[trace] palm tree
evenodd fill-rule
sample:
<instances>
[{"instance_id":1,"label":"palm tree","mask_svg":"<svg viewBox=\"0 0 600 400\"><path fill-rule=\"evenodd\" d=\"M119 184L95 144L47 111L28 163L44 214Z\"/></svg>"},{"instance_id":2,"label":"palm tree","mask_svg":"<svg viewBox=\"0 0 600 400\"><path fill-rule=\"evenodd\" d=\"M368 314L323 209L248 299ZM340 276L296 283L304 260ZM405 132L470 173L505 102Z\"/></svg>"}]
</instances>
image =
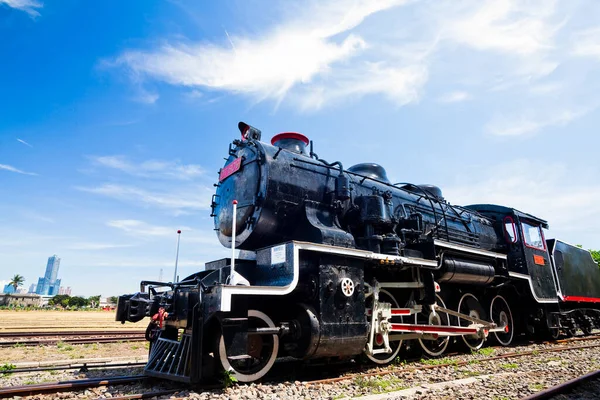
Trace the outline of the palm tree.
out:
<instances>
[{"instance_id":1,"label":"palm tree","mask_svg":"<svg viewBox=\"0 0 600 400\"><path fill-rule=\"evenodd\" d=\"M21 286L25 280L26 279L22 276L18 274L15 274L9 284L13 286L16 292L19 286Z\"/></svg>"}]
</instances>

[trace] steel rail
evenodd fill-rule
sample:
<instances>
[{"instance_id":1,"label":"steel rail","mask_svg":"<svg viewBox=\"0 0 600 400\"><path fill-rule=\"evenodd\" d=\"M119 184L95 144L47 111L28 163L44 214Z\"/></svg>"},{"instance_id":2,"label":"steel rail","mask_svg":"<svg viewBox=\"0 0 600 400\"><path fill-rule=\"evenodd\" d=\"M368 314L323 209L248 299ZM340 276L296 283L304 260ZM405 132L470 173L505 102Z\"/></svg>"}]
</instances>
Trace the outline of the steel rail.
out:
<instances>
[{"instance_id":1,"label":"steel rail","mask_svg":"<svg viewBox=\"0 0 600 400\"><path fill-rule=\"evenodd\" d=\"M44 393L55 393L63 391L72 391L102 386L126 384L144 381L149 378L141 374L133 376L124 376L105 378L86 379L42 384L18 386L10 387L0 388L0 398L20 396L29 396Z\"/></svg>"},{"instance_id":2,"label":"steel rail","mask_svg":"<svg viewBox=\"0 0 600 400\"><path fill-rule=\"evenodd\" d=\"M30 332L32 331L24 332L0 332L0 338L25 337L35 337L58 336L91 336L114 335L141 335L146 332L142 330L108 330L104 331L100 330L94 330L92 331L52 331Z\"/></svg>"},{"instance_id":3,"label":"steel rail","mask_svg":"<svg viewBox=\"0 0 600 400\"><path fill-rule=\"evenodd\" d=\"M478 362L484 362L502 359L516 358L531 355L535 355L541 353L547 353L568 351L600 347L600 344L595 344L593 345L586 345L571 347L566 346L518 352L507 353L501 355L471 360L458 361L449 363L433 365L428 365L406 368L392 369L384 371L380 371L369 373L361 373L359 372L340 377L325 379L310 381L306 382L306 385L326 384L338 382L346 380L350 380L358 376L363 377L382 376L396 373L409 372L419 370L425 370L466 365L467 365L475 361Z\"/></svg>"},{"instance_id":4,"label":"steel rail","mask_svg":"<svg viewBox=\"0 0 600 400\"><path fill-rule=\"evenodd\" d=\"M68 344L77 344L100 343L113 343L122 341L126 342L142 341L146 340L144 335L123 335L125 336L102 337L69 338L44 339L34 340L0 341L0 347L23 346L31 346L52 345L60 342Z\"/></svg>"},{"instance_id":5,"label":"steel rail","mask_svg":"<svg viewBox=\"0 0 600 400\"><path fill-rule=\"evenodd\" d=\"M600 370L598 370L576 378L570 380L555 386L548 388L544 390L522 398L521 400L542 400L549 399L557 395L561 394L565 394L575 389L588 381L600 378Z\"/></svg>"},{"instance_id":6,"label":"steel rail","mask_svg":"<svg viewBox=\"0 0 600 400\"><path fill-rule=\"evenodd\" d=\"M48 371L61 370L78 369L83 372L84 372L90 369L111 368L126 367L140 367L146 365L146 362L133 362L129 363L116 363L112 364L108 363L103 364L101 363L87 363L58 366L37 367L25 368L15 368L6 370L1 373L3 374L23 373Z\"/></svg>"}]
</instances>

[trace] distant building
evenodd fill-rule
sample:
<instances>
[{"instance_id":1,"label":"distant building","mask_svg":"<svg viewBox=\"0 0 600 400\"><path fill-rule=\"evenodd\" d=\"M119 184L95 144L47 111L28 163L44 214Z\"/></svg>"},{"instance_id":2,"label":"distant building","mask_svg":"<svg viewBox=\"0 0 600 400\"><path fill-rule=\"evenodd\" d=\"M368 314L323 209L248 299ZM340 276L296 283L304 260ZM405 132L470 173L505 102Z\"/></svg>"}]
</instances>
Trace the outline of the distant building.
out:
<instances>
[{"instance_id":1,"label":"distant building","mask_svg":"<svg viewBox=\"0 0 600 400\"><path fill-rule=\"evenodd\" d=\"M35 294L37 286L35 285L37 284L32 283L29 288L29 289L27 293L31 294Z\"/></svg>"},{"instance_id":2,"label":"distant building","mask_svg":"<svg viewBox=\"0 0 600 400\"><path fill-rule=\"evenodd\" d=\"M13 285L9 284L7 284L4 286L3 293L8 294L10 294L15 293L15 289Z\"/></svg>"},{"instance_id":3,"label":"distant building","mask_svg":"<svg viewBox=\"0 0 600 400\"><path fill-rule=\"evenodd\" d=\"M71 287L66 287L60 286L58 294L61 295L71 295Z\"/></svg>"},{"instance_id":4,"label":"distant building","mask_svg":"<svg viewBox=\"0 0 600 400\"><path fill-rule=\"evenodd\" d=\"M0 306L32 307L37 307L41 306L43 301L43 297L36 294L2 294L0 297Z\"/></svg>"},{"instance_id":5,"label":"distant building","mask_svg":"<svg viewBox=\"0 0 600 400\"><path fill-rule=\"evenodd\" d=\"M53 296L58 294L60 286L61 280L57 278L59 268L61 259L56 255L52 255L54 256L49 257L44 277L39 277L36 292L37 294L45 296Z\"/></svg>"}]
</instances>

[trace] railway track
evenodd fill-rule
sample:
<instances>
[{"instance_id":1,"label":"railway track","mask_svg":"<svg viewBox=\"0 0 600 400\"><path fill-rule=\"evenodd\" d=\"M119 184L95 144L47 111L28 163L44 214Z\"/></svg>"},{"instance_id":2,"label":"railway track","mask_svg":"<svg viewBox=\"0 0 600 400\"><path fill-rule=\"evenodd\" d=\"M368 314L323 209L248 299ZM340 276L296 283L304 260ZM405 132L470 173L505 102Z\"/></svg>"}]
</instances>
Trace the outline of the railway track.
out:
<instances>
[{"instance_id":1,"label":"railway track","mask_svg":"<svg viewBox=\"0 0 600 400\"><path fill-rule=\"evenodd\" d=\"M0 398L15 396L23 396L34 394L79 391L100 386L112 386L130 383L144 383L147 378L143 376L137 376L106 378L59 382L51 384L37 385L30 385L0 389ZM397 374L414 371L434 370L439 368L450 367L455 368L473 363L473 360L451 360L451 362L432 365L402 366L388 366L384 371L372 366L368 369L357 370L355 365L352 373L347 373L343 376L338 376L327 379L305 380L296 384L305 387L323 387L345 381L349 381L351 385L358 378L378 377L390 374ZM588 344L583 344L584 341L600 339L600 335L581 338L573 338L552 342L552 347L530 350L526 349L488 357L478 357L475 363L484 363L489 361L530 356L546 353L555 353L596 348L600 348L600 343ZM163 396L169 396L173 398L180 396L186 397L183 393L189 392L191 388L174 388L168 387L151 388L155 390L144 393L131 394L131 388L126 391L116 389L116 393L111 389L113 399L142 399ZM281 386L281 382L287 382L287 378L275 378L265 385L271 387ZM201 393L200 389L205 390L218 389L220 386L201 386L193 388L197 393ZM335 368L325 367L326 373L336 373ZM242 385L238 387L243 391L252 388L248 385ZM146 384L145 388L134 389L132 390L143 392L149 388ZM225 399L228 395L225 389L222 393ZM337 370L338 374L347 372L343 370ZM569 343L575 344L570 346L565 345ZM347 384L342 382L341 387ZM551 397L538 397L544 399ZM531 399L539 399L535 397Z\"/></svg>"},{"instance_id":2,"label":"railway track","mask_svg":"<svg viewBox=\"0 0 600 400\"><path fill-rule=\"evenodd\" d=\"M145 340L144 331L135 331L131 332L114 330L112 331L58 331L36 332L0 332L0 347L8 347L18 345L29 346L53 345L59 342L71 344L104 343L112 343L122 341L141 341Z\"/></svg>"}]
</instances>

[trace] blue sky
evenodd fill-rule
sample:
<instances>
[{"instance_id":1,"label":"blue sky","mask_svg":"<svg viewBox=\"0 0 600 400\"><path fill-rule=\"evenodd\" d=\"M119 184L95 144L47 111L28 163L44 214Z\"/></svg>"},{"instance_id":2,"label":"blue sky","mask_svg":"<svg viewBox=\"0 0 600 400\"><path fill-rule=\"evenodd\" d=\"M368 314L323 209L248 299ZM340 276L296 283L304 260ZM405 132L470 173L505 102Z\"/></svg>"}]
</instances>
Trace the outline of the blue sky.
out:
<instances>
[{"instance_id":1,"label":"blue sky","mask_svg":"<svg viewBox=\"0 0 600 400\"><path fill-rule=\"evenodd\" d=\"M240 119L262 129L264 139L282 131L300 131L312 139L320 156L349 165L360 162L379 162L394 181L437 184L454 205L489 202L512 206L550 220L549 236L595 248L600 248L599 162L597 157L600 96L600 3L593 1L458 0L454 1L266 1L150 1L0 0L0 281L19 273L26 277L26 287L42 275L48 256L57 253L62 259L60 277L78 295L114 295L137 290L140 279L157 279L162 267L165 279L172 278L177 229L182 229L180 263L182 276L202 268L205 261L228 255L214 235L209 209L210 197L229 142L238 136L236 124Z\"/></svg>"}]
</instances>

